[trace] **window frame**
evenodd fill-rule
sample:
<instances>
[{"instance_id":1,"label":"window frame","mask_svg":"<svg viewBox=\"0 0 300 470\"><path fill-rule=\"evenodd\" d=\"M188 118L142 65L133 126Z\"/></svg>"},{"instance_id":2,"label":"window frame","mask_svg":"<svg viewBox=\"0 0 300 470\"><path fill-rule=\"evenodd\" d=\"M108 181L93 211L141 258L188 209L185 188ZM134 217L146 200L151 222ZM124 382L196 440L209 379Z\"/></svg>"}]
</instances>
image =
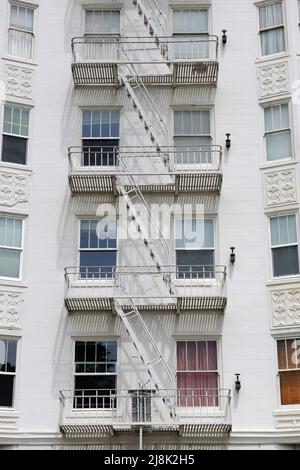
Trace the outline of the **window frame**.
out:
<instances>
[{"instance_id":1,"label":"window frame","mask_svg":"<svg viewBox=\"0 0 300 470\"><path fill-rule=\"evenodd\" d=\"M291 102L290 100L281 100L277 101L267 102L262 105L263 119L263 127L264 129L263 134L264 144L265 164L273 166L278 164L291 162L295 160L294 132L293 117ZM267 135L275 134L281 132L285 131L290 131L291 151L291 156L287 158L282 158L273 160L269 160L268 158L267 139ZM265 109L283 105L288 105L288 111L289 127L285 128L268 131L266 131L265 114Z\"/></svg>"},{"instance_id":2,"label":"window frame","mask_svg":"<svg viewBox=\"0 0 300 470\"><path fill-rule=\"evenodd\" d=\"M0 338L1 341L11 342L15 342L16 344L16 361L15 372L1 372L0 370L0 375L7 376L13 376L14 378L13 383L12 402L12 406L8 407L2 406L0 406L0 412L4 412L8 410L13 412L16 408L17 390L18 385L17 382L17 375L19 367L18 363L19 361L19 348L20 338L13 336L1 335Z\"/></svg>"},{"instance_id":3,"label":"window frame","mask_svg":"<svg viewBox=\"0 0 300 470\"><path fill-rule=\"evenodd\" d=\"M272 279L274 280L287 279L291 279L296 278L300 276L300 261L299 238L300 231L299 226L299 216L297 212L285 212L283 213L276 213L268 216L269 232L269 242L271 258L271 269ZM280 248L288 247L291 246L298 246L298 255L299 273L290 275L278 276L274 276L274 272L273 249ZM277 218L286 216L295 216L296 229L297 243L290 244L286 245L277 245L273 247L272 243L271 220Z\"/></svg>"},{"instance_id":4,"label":"window frame","mask_svg":"<svg viewBox=\"0 0 300 470\"><path fill-rule=\"evenodd\" d=\"M198 373L196 372L203 373L217 373L218 389L220 391L223 387L223 379L222 356L222 347L221 338L217 336L213 336L209 337L210 336L196 337L192 336L187 338L188 337L182 337L176 336L175 341L175 358L176 364L175 369L175 373L176 391L178 390L177 381L177 376L178 372L191 372ZM215 342L217 351L217 364L218 368L217 371L179 371L178 369L177 342L207 342L205 343L211 342ZM222 400L219 400L219 407L213 407L220 411L224 411L222 408ZM177 407L182 409L187 410L192 407L181 407ZM199 409L204 408L200 406L198 407L194 407Z\"/></svg>"},{"instance_id":5,"label":"window frame","mask_svg":"<svg viewBox=\"0 0 300 470\"><path fill-rule=\"evenodd\" d=\"M281 389L280 376L280 372L290 372L300 370L300 360L299 363L299 368L289 369L280 369L279 366L278 343L280 341L296 340L300 340L300 333L298 336L294 333L291 332L283 336L281 335L274 338L275 347L276 361L276 365L277 375L276 373L277 382L276 380L277 386L277 402L280 409L285 410L292 410L299 409L300 407L300 403L298 404L285 404L287 405L282 404Z\"/></svg>"},{"instance_id":6,"label":"window frame","mask_svg":"<svg viewBox=\"0 0 300 470\"><path fill-rule=\"evenodd\" d=\"M116 37L117 38L121 37L122 26L123 20L122 10L122 6L106 5L95 5L91 4L91 5L86 4L88 5L83 5L84 15L84 37L88 38L91 37L103 36L107 36L107 38L112 38ZM111 33L105 32L92 33L86 31L86 17L87 19L86 13L88 12L118 12L119 14L119 32L115 32Z\"/></svg>"},{"instance_id":7,"label":"window frame","mask_svg":"<svg viewBox=\"0 0 300 470\"><path fill-rule=\"evenodd\" d=\"M23 3L22 1L14 0L8 0L9 4L8 24L7 31L7 54L9 58L13 58L14 60L31 63L35 61L36 45L36 25L37 21L36 16L36 11L39 6L35 4ZM9 50L9 39L10 31L18 31L22 33L25 33L31 36L31 58L20 56L16 56L11 54ZM25 8L33 11L33 30L31 31L13 26L11 26L11 20L12 6L15 6L19 8Z\"/></svg>"},{"instance_id":8,"label":"window frame","mask_svg":"<svg viewBox=\"0 0 300 470\"><path fill-rule=\"evenodd\" d=\"M19 282L22 280L23 276L23 268L24 246L24 239L25 223L25 219L24 217L15 215L7 214L0 213L0 219L12 219L19 220L22 222L21 237L21 246L20 248L12 247L8 247L0 245L0 250L7 250L20 253L19 275L19 277L17 278L0 276L0 281L5 280L3 281Z\"/></svg>"},{"instance_id":9,"label":"window frame","mask_svg":"<svg viewBox=\"0 0 300 470\"><path fill-rule=\"evenodd\" d=\"M170 8L172 8L172 16L171 20L172 30L172 36L174 37L191 36L204 36L202 37L209 36L211 33L212 28L211 21L211 5L195 5L191 4L189 5L183 5L185 6L179 5L174 5ZM174 30L174 25L175 21L174 14L175 11L198 11L201 10L207 11L208 17L208 30L207 32L191 33L186 32L180 33L176 33Z\"/></svg>"},{"instance_id":10,"label":"window frame","mask_svg":"<svg viewBox=\"0 0 300 470\"><path fill-rule=\"evenodd\" d=\"M1 111L0 115L2 126L0 136L0 165L15 166L19 169L22 168L28 168L30 161L30 155L32 134L31 133L32 125L32 121L33 107L26 104L13 102L4 102ZM28 125L28 136L26 137L22 135L18 134L10 134L4 131L4 121L5 107L17 108L26 110L29 114ZM25 164L16 163L12 162L6 162L2 160L3 136L15 137L26 140L27 142L26 156L26 160Z\"/></svg>"},{"instance_id":11,"label":"window frame","mask_svg":"<svg viewBox=\"0 0 300 470\"><path fill-rule=\"evenodd\" d=\"M72 338L72 344L73 342L72 351L72 389L74 392L75 397L75 377L78 376L92 375L97 376L116 376L116 385L115 389L118 390L119 385L120 365L120 342L119 338L109 336L107 337L103 337L97 338L93 337L76 337ZM116 372L114 373L76 373L76 361L75 363L76 355L76 342L116 342L117 351ZM76 408L72 406L73 411L78 412L88 412L100 410L106 411L110 411L115 408Z\"/></svg>"},{"instance_id":12,"label":"window frame","mask_svg":"<svg viewBox=\"0 0 300 470\"><path fill-rule=\"evenodd\" d=\"M79 230L78 237L78 255L77 255L79 270L81 269L80 259L82 251L89 252L116 252L116 267L118 266L119 250L119 240L118 236L119 230L119 220L117 216L111 215L109 213L106 220L112 220L116 222L117 237L116 238L116 248L108 248L88 249L90 248L85 249L80 247L81 235L81 221L94 221L98 220L96 216L78 216L78 232ZM81 282L83 281L87 283L93 283L94 281L103 283L104 282L112 283L114 277L106 277L102 278L100 277L90 278L86 277L86 278L82 277L79 272L79 281Z\"/></svg>"},{"instance_id":13,"label":"window frame","mask_svg":"<svg viewBox=\"0 0 300 470\"><path fill-rule=\"evenodd\" d=\"M259 60L263 61L273 59L271 58L279 57L288 53L288 46L287 27L286 14L284 0L267 0L267 1L256 3L258 15L258 19L257 21L258 25L259 55ZM285 50L271 54L265 55L262 54L262 48L261 33L270 31L279 29L283 29L283 35L285 44ZM260 24L260 8L270 6L276 4L281 4L282 14L282 18L283 22L282 24L261 29Z\"/></svg>"}]
</instances>

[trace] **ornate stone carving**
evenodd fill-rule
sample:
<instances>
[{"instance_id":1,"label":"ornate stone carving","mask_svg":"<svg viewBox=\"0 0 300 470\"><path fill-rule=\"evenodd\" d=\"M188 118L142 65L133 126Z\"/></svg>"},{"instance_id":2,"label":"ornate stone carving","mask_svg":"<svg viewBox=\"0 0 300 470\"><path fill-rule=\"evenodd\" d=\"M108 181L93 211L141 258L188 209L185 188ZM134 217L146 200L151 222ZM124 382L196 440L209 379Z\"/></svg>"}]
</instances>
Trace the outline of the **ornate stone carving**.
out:
<instances>
[{"instance_id":1,"label":"ornate stone carving","mask_svg":"<svg viewBox=\"0 0 300 470\"><path fill-rule=\"evenodd\" d=\"M289 91L289 82L288 63L284 62L262 67L259 68L260 97L262 98L281 93L285 93Z\"/></svg>"},{"instance_id":2,"label":"ornate stone carving","mask_svg":"<svg viewBox=\"0 0 300 470\"><path fill-rule=\"evenodd\" d=\"M12 95L17 97L31 99L32 95L32 83L33 79L34 71L26 68L9 65L6 66L6 95Z\"/></svg>"},{"instance_id":3,"label":"ornate stone carving","mask_svg":"<svg viewBox=\"0 0 300 470\"><path fill-rule=\"evenodd\" d=\"M22 300L22 293L16 292L12 292L0 291L0 327L5 328L10 327L8 328L14 327L16 328L20 326L20 320Z\"/></svg>"},{"instance_id":4,"label":"ornate stone carving","mask_svg":"<svg viewBox=\"0 0 300 470\"><path fill-rule=\"evenodd\" d=\"M29 174L24 174L11 172L0 170L0 205L4 206L11 207L28 202L29 198Z\"/></svg>"},{"instance_id":5,"label":"ornate stone carving","mask_svg":"<svg viewBox=\"0 0 300 470\"><path fill-rule=\"evenodd\" d=\"M293 289L276 291L272 292L272 300L273 322L273 326L289 326L296 325L300 324L300 288L296 289Z\"/></svg>"},{"instance_id":6,"label":"ornate stone carving","mask_svg":"<svg viewBox=\"0 0 300 470\"><path fill-rule=\"evenodd\" d=\"M296 179L296 174L294 169L289 169L285 170L269 173L265 174L265 203L266 207L277 205L294 203L297 202Z\"/></svg>"}]
</instances>

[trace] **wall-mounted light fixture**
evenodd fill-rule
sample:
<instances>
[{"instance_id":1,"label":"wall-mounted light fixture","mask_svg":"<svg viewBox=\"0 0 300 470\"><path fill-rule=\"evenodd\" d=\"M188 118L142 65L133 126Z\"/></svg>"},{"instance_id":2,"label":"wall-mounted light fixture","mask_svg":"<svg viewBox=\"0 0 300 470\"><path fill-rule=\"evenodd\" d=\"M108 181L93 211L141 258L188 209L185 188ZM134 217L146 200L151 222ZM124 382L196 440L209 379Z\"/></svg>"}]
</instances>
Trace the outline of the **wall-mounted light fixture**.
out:
<instances>
[{"instance_id":1,"label":"wall-mounted light fixture","mask_svg":"<svg viewBox=\"0 0 300 470\"><path fill-rule=\"evenodd\" d=\"M223 29L225 30L222 30L222 43L224 46L227 42L227 30Z\"/></svg>"},{"instance_id":2,"label":"wall-mounted light fixture","mask_svg":"<svg viewBox=\"0 0 300 470\"><path fill-rule=\"evenodd\" d=\"M232 247L230 248L231 252L230 257L230 261L233 265L234 264L236 260L235 247Z\"/></svg>"},{"instance_id":3,"label":"wall-mounted light fixture","mask_svg":"<svg viewBox=\"0 0 300 470\"><path fill-rule=\"evenodd\" d=\"M230 140L231 135L230 133L226 133L226 148L229 149L231 148L231 138Z\"/></svg>"},{"instance_id":4,"label":"wall-mounted light fixture","mask_svg":"<svg viewBox=\"0 0 300 470\"><path fill-rule=\"evenodd\" d=\"M235 389L238 393L241 389L241 387L240 374L235 374L236 378L235 385Z\"/></svg>"}]
</instances>

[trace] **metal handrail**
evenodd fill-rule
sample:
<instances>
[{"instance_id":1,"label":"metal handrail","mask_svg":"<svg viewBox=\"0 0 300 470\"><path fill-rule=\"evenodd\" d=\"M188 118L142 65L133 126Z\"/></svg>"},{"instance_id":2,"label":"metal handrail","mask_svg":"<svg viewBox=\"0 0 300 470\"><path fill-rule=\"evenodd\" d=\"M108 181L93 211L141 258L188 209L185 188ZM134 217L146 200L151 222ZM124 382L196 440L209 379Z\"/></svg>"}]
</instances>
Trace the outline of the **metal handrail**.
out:
<instances>
[{"instance_id":1,"label":"metal handrail","mask_svg":"<svg viewBox=\"0 0 300 470\"><path fill-rule=\"evenodd\" d=\"M219 37L215 35L204 35L192 36L188 35L172 36L163 36L159 38L159 45L154 39L147 37L111 37L100 35L89 36L74 37L71 43L74 62L105 62L103 63L111 62L115 64L167 64L174 60L177 62L196 62L206 60L218 60ZM96 59L88 59L82 58L78 61L76 55L76 48L89 45L93 45L108 46L106 50L99 50ZM139 58L130 57L121 59L118 56L118 52L121 48L126 49L126 53L139 52L143 52L142 56ZM161 54L151 59L145 55L145 50L160 51ZM185 45L185 49L179 51L175 48L181 45ZM202 48L204 44L207 50L204 55ZM102 56L107 54L107 58ZM192 48L195 48L192 54Z\"/></svg>"}]
</instances>

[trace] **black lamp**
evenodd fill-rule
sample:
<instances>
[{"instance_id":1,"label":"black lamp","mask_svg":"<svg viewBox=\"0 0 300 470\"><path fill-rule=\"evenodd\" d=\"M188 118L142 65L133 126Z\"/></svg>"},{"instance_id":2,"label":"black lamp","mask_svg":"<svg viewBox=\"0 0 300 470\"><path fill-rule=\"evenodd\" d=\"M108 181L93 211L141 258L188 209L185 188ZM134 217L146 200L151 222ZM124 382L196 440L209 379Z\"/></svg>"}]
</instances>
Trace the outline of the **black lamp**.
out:
<instances>
[{"instance_id":1,"label":"black lamp","mask_svg":"<svg viewBox=\"0 0 300 470\"><path fill-rule=\"evenodd\" d=\"M226 148L229 149L231 148L231 138L230 140L231 135L230 133L226 133Z\"/></svg>"},{"instance_id":2,"label":"black lamp","mask_svg":"<svg viewBox=\"0 0 300 470\"><path fill-rule=\"evenodd\" d=\"M235 247L232 247L230 248L231 252L230 257L230 261L233 265L234 264L236 260Z\"/></svg>"},{"instance_id":3,"label":"black lamp","mask_svg":"<svg viewBox=\"0 0 300 470\"><path fill-rule=\"evenodd\" d=\"M227 30L223 29L225 30L222 30L223 35L222 36L222 43L224 46L227 42Z\"/></svg>"},{"instance_id":4,"label":"black lamp","mask_svg":"<svg viewBox=\"0 0 300 470\"><path fill-rule=\"evenodd\" d=\"M241 387L240 374L235 374L236 378L235 385L235 389L238 393L241 389Z\"/></svg>"}]
</instances>

